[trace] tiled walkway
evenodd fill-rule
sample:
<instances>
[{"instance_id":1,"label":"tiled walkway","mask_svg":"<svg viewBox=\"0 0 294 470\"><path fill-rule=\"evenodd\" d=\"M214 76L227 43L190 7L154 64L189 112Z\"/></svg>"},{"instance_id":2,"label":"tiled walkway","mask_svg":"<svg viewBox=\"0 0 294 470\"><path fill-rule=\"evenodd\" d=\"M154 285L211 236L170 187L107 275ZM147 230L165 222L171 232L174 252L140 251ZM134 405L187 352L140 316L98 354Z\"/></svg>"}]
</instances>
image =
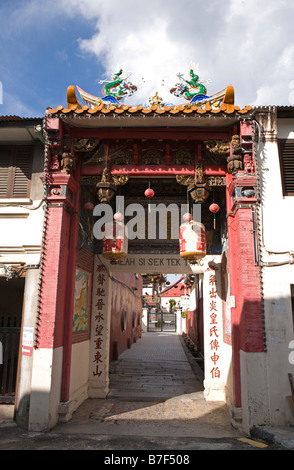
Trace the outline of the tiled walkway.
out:
<instances>
[{"instance_id":1,"label":"tiled walkway","mask_svg":"<svg viewBox=\"0 0 294 470\"><path fill-rule=\"evenodd\" d=\"M142 336L137 343L133 344L131 348L122 353L119 358L121 360L131 360L158 361L180 361L187 362L187 358L180 341L178 333L162 332L159 333L155 332L151 332L149 333L143 333Z\"/></svg>"},{"instance_id":2,"label":"tiled walkway","mask_svg":"<svg viewBox=\"0 0 294 470\"><path fill-rule=\"evenodd\" d=\"M129 349L122 353L118 361L111 364L110 371L110 391L108 398L114 398L126 399L135 398L138 400L161 400L199 391L203 389L201 373L198 378L191 368L184 351L178 335L175 333L152 333L144 333L140 340Z\"/></svg>"},{"instance_id":3,"label":"tiled walkway","mask_svg":"<svg viewBox=\"0 0 294 470\"><path fill-rule=\"evenodd\" d=\"M139 341L134 344L119 357L118 361L111 364L110 371L110 391L106 399L87 399L74 414L71 421L66 424L57 426L58 432L63 432L109 436L137 436L157 438L179 437L210 437L214 438L225 437L229 438L238 436L238 432L232 428L226 404L207 402L203 396L203 376L200 367L192 368L182 345L180 337L175 333L144 333Z\"/></svg>"}]
</instances>

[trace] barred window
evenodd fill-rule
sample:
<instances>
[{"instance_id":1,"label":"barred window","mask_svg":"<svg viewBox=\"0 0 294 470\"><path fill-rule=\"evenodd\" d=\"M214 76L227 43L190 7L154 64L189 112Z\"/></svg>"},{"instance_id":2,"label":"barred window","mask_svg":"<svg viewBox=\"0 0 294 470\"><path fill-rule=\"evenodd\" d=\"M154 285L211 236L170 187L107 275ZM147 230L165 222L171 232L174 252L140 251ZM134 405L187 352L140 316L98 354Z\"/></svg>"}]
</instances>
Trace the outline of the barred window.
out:
<instances>
[{"instance_id":1,"label":"barred window","mask_svg":"<svg viewBox=\"0 0 294 470\"><path fill-rule=\"evenodd\" d=\"M279 147L280 163L282 183L283 193L284 196L294 196L294 140L287 139L289 140L279 140Z\"/></svg>"},{"instance_id":2,"label":"barred window","mask_svg":"<svg viewBox=\"0 0 294 470\"><path fill-rule=\"evenodd\" d=\"M0 198L14 198L29 197L32 167L33 147L31 146L0 146Z\"/></svg>"}]
</instances>

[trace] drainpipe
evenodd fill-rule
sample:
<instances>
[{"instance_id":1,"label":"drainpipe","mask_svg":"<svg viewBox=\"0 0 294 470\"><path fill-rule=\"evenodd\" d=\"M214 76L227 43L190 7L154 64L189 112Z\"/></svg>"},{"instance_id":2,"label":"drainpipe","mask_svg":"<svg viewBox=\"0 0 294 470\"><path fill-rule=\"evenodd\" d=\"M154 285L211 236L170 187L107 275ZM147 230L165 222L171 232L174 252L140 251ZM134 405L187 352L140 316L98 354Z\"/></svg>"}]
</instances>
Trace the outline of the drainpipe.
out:
<instances>
[{"instance_id":1,"label":"drainpipe","mask_svg":"<svg viewBox=\"0 0 294 470\"><path fill-rule=\"evenodd\" d=\"M35 331L34 346L37 350L38 330L39 318L40 312L41 296L42 284L42 280L44 265L45 242L47 225L48 215L48 205L47 201L48 193L48 186L47 182L48 170L48 149L49 145L48 136L46 129L46 117L44 117L42 126L44 139L44 166L43 193L43 197L42 202L44 202L44 217L42 235L41 249L40 258L40 274L38 284L38 295L37 306L36 327Z\"/></svg>"},{"instance_id":2,"label":"drainpipe","mask_svg":"<svg viewBox=\"0 0 294 470\"><path fill-rule=\"evenodd\" d=\"M255 116L252 117L257 126L252 126L252 138L254 151L255 165L257 181L257 185L256 220L256 226L255 226L257 238L255 238L256 262L259 266L260 296L261 294L261 312L263 344L264 350L266 353L267 349L266 338L265 317L264 294L263 271L263 261L262 256L263 256L261 248L262 244L262 224L261 189L261 184L259 163L257 159L259 147L261 126L257 120Z\"/></svg>"}]
</instances>

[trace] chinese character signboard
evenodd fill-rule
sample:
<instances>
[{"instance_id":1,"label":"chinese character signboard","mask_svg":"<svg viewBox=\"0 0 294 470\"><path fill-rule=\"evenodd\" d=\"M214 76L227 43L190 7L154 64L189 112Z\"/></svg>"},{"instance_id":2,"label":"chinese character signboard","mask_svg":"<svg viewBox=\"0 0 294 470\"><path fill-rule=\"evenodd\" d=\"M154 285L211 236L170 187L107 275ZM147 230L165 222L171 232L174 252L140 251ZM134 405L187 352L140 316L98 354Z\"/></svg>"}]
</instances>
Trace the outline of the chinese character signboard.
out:
<instances>
[{"instance_id":1,"label":"chinese character signboard","mask_svg":"<svg viewBox=\"0 0 294 470\"><path fill-rule=\"evenodd\" d=\"M90 397L104 398L108 392L109 345L110 325L110 313L109 308L111 295L110 288L111 281L106 268L99 260L94 267L93 282L92 311L91 333L90 342L90 366L89 377L90 389L89 391Z\"/></svg>"},{"instance_id":2,"label":"chinese character signboard","mask_svg":"<svg viewBox=\"0 0 294 470\"><path fill-rule=\"evenodd\" d=\"M221 275L221 271L216 264L215 269L208 269L204 275L203 285L204 307L204 341L205 363L205 378L204 383L206 400L225 400L225 390L228 377L228 369L230 365L231 348L224 343L223 324L223 309L221 289L222 289Z\"/></svg>"}]
</instances>

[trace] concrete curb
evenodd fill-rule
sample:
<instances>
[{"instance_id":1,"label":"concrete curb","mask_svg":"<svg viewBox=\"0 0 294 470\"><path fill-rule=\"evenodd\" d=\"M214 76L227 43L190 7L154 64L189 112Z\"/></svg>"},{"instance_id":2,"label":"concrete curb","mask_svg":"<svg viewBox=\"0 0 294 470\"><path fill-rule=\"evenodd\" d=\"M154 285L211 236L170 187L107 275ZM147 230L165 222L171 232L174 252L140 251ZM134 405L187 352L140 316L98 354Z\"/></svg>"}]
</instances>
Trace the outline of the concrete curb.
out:
<instances>
[{"instance_id":1,"label":"concrete curb","mask_svg":"<svg viewBox=\"0 0 294 470\"><path fill-rule=\"evenodd\" d=\"M260 439L268 443L281 446L287 449L294 449L294 426L275 427L267 426L254 426L250 432L251 436Z\"/></svg>"}]
</instances>

